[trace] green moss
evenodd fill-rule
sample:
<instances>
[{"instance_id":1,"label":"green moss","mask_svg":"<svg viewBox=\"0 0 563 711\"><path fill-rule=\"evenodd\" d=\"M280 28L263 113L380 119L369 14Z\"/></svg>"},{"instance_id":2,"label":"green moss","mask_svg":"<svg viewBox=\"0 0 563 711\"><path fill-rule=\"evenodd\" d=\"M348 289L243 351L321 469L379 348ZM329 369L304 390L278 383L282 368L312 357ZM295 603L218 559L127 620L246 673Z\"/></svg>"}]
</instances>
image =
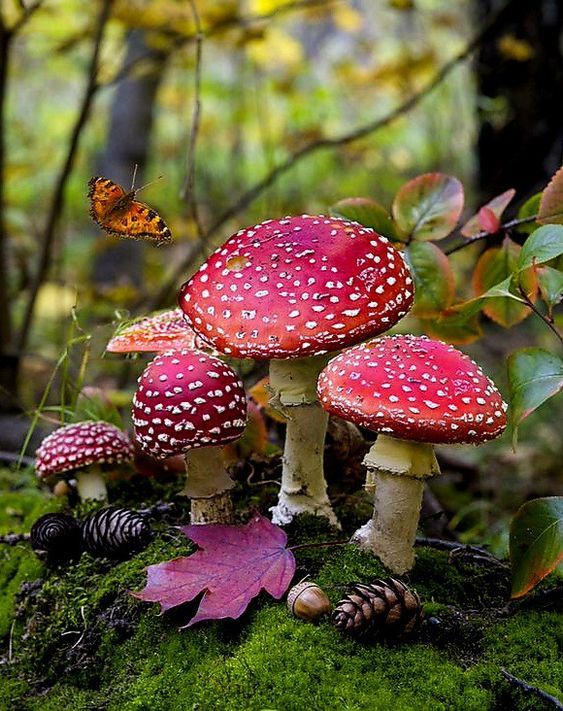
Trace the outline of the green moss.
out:
<instances>
[{"instance_id":1,"label":"green moss","mask_svg":"<svg viewBox=\"0 0 563 711\"><path fill-rule=\"evenodd\" d=\"M193 604L160 616L157 606L139 602L127 593L143 586L146 565L188 553L191 546L181 534L173 531L160 534L149 547L131 560L114 565L84 555L77 564L61 570L45 570L27 547L5 548L3 569L12 571L10 580L2 578L0 590L9 589L12 600L21 582L41 575L45 584L20 601L18 621L12 630L14 604L1 619L6 656L11 628L13 664L0 667L0 699L8 700L6 708L52 711L103 708L116 711L257 710L297 711L304 708L353 711L398 708L402 711L473 710L508 708L541 709L541 703L510 687L501 675L501 668L553 694L562 694L563 670L557 646L563 635L563 622L555 613L527 611L508 618L502 616L506 597L507 576L503 570L450 563L446 553L420 548L410 582L422 596L433 625L425 625L414 639L394 644L360 644L341 636L326 620L314 625L292 618L283 604L261 595L241 618L181 629L195 609ZM348 583L386 576L383 566L371 556L351 546L295 548L298 565L296 580L309 573L336 603ZM290 545L332 540L342 537L314 518L301 517L289 530ZM53 504L32 492L17 503L24 513L19 522L23 531L42 508ZM11 493L0 497L0 514L15 503Z\"/></svg>"}]
</instances>

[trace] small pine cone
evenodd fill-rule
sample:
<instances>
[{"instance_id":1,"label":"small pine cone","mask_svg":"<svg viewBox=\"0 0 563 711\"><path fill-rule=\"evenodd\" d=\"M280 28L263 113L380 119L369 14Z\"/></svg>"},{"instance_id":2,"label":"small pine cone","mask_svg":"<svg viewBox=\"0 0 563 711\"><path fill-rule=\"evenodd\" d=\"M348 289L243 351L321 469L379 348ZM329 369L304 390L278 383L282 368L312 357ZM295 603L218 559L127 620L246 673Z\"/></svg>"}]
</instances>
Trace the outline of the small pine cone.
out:
<instances>
[{"instance_id":1,"label":"small pine cone","mask_svg":"<svg viewBox=\"0 0 563 711\"><path fill-rule=\"evenodd\" d=\"M62 513L48 513L37 519L31 527L30 540L33 550L40 556L45 556L52 562L62 562L78 557L82 551L82 543L79 525L72 515Z\"/></svg>"},{"instance_id":2,"label":"small pine cone","mask_svg":"<svg viewBox=\"0 0 563 711\"><path fill-rule=\"evenodd\" d=\"M332 616L332 621L336 628L345 633L360 639L374 639L378 637L395 638L407 636L414 632L423 618L423 610L419 596L414 590L410 590L404 583L393 578L384 580L378 579L367 585L358 583L350 585L347 595L337 604Z\"/></svg>"},{"instance_id":3,"label":"small pine cone","mask_svg":"<svg viewBox=\"0 0 563 711\"><path fill-rule=\"evenodd\" d=\"M82 536L85 548L93 557L104 557L116 559L128 558L146 546L152 537L152 531L145 517L135 512L126 509L110 506L101 509L88 516L82 524Z\"/></svg>"}]
</instances>

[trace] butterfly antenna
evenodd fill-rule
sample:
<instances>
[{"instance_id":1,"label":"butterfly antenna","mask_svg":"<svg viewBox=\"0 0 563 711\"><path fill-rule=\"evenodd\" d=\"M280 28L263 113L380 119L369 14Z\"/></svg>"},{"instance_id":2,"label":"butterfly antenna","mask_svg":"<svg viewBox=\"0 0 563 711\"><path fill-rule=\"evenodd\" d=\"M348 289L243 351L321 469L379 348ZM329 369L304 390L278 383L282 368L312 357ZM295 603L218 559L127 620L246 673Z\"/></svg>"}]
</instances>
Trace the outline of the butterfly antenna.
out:
<instances>
[{"instance_id":1,"label":"butterfly antenna","mask_svg":"<svg viewBox=\"0 0 563 711\"><path fill-rule=\"evenodd\" d=\"M142 190L154 183L159 181L159 180L163 179L164 175L160 175L155 179L147 183L146 183L135 190L135 194Z\"/></svg>"},{"instance_id":2,"label":"butterfly antenna","mask_svg":"<svg viewBox=\"0 0 563 711\"><path fill-rule=\"evenodd\" d=\"M131 188L131 192L135 191L134 190L135 181L137 173L138 168L138 164L136 163L135 162L132 180Z\"/></svg>"}]
</instances>

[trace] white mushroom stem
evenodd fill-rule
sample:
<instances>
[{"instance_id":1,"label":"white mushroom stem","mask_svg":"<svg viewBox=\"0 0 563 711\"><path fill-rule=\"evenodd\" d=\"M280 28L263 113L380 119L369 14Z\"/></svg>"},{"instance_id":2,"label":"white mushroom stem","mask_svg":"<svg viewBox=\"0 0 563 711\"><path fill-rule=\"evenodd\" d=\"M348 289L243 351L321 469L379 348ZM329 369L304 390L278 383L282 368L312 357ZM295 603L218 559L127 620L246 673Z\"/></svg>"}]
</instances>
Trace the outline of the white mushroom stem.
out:
<instances>
[{"instance_id":1,"label":"white mushroom stem","mask_svg":"<svg viewBox=\"0 0 563 711\"><path fill-rule=\"evenodd\" d=\"M90 467L83 471L76 473L75 477L76 481L76 487L81 501L89 500L106 501L108 498L105 480L100 470L95 467Z\"/></svg>"},{"instance_id":2,"label":"white mushroom stem","mask_svg":"<svg viewBox=\"0 0 563 711\"><path fill-rule=\"evenodd\" d=\"M293 360L275 360L270 362L270 387L273 395L271 403L287 417L286 437L283 456L282 481L277 505L271 508L273 522L279 525L287 525L298 514L306 513L327 518L332 525L339 526L327 495L327 489L323 471L324 442L329 415L320 407L316 394L316 382L319 373L326 363L327 356Z\"/></svg>"},{"instance_id":3,"label":"white mushroom stem","mask_svg":"<svg viewBox=\"0 0 563 711\"><path fill-rule=\"evenodd\" d=\"M364 459L364 463L368 471L365 489L374 490L374 508L372 518L354 534L352 540L378 557L393 573L402 574L412 569L415 560L414 545L421 507L425 479L441 473L431 444L412 442L396 439L381 434Z\"/></svg>"},{"instance_id":4,"label":"white mushroom stem","mask_svg":"<svg viewBox=\"0 0 563 711\"><path fill-rule=\"evenodd\" d=\"M191 499L191 507L190 520L192 524L225 523L234 523L234 511L229 491L236 485L226 470L222 447L214 446L192 449L185 456L187 471L186 485L180 494Z\"/></svg>"}]
</instances>

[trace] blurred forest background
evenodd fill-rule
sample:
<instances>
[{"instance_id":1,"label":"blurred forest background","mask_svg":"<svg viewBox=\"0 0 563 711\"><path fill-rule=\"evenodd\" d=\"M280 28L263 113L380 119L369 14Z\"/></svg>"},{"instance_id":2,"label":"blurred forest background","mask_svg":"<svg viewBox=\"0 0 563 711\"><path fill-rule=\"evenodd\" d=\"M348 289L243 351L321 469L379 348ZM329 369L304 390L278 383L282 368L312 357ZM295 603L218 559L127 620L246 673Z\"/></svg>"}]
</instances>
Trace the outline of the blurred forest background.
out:
<instances>
[{"instance_id":1,"label":"blurred forest background","mask_svg":"<svg viewBox=\"0 0 563 711\"><path fill-rule=\"evenodd\" d=\"M417 174L439 170L458 177L465 187L467 217L488 200L511 187L518 193L508 218L530 197L542 189L563 161L563 60L561 54L563 9L557 0L459 0L193 0L108 0L86 3L75 0L2 0L0 20L0 328L0 448L7 463L16 459L39 402L43 411L26 454L30 457L44 429L60 422L60 413L44 407L73 401L82 385L101 387L113 403L127 411L139 367L115 357L103 357L104 346L119 320L175 304L176 290L209 251L240 227L283 214L324 213L341 198L367 195L387 206L400 185ZM526 498L562 492L561 398L555 398L526 421L517 452L512 452L509 435L482 448L443 451L449 473L435 485L438 498L466 539L504 537L508 518ZM175 241L160 250L149 244L112 238L100 233L88 216L87 183L91 175L103 175L129 188L135 164L138 168L136 185L158 179L141 196L166 219ZM549 350L557 345L544 323L532 316L508 331L489 321L461 347L480 361L506 393L505 356L519 346L540 345ZM459 296L471 297L471 271L483 247L481 243L455 254ZM415 317L402 321L400 331L421 331Z\"/></svg>"}]
</instances>

